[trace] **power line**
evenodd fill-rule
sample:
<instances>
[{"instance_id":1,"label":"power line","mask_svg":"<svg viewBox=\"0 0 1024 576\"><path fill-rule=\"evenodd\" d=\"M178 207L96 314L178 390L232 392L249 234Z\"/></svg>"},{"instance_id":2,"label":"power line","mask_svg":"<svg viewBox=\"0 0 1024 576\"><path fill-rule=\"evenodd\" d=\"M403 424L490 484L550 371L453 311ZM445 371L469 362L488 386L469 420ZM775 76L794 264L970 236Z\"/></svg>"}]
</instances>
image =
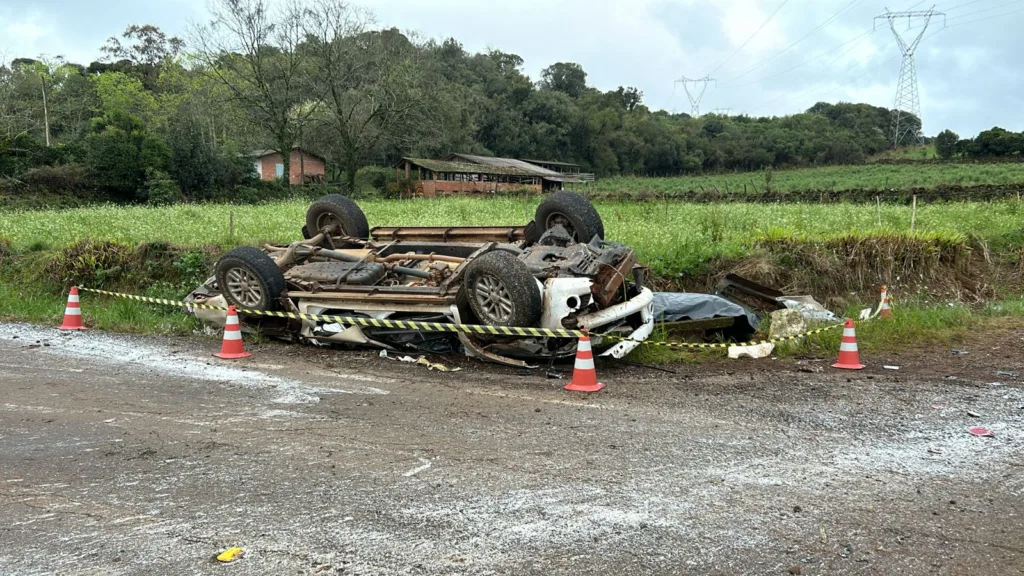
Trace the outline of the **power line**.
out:
<instances>
[{"instance_id":1,"label":"power line","mask_svg":"<svg viewBox=\"0 0 1024 576\"><path fill-rule=\"evenodd\" d=\"M817 26L805 35L788 46L781 51L762 61L753 67L743 72L729 81L731 83L740 78L760 68L788 51L799 44L806 39L832 22L840 15L851 7L864 1L865 0L853 0L838 11L825 21Z\"/></svg>"},{"instance_id":2,"label":"power line","mask_svg":"<svg viewBox=\"0 0 1024 576\"><path fill-rule=\"evenodd\" d=\"M828 84L834 83L834 80L825 80L795 95L784 93L778 97L761 105L754 110L762 110L783 99L788 98L795 101L805 96L818 92L823 87ZM839 74L844 74L853 70L863 64L856 62ZM872 68L850 80L851 83L874 71ZM882 46L879 50L879 53L883 51L895 42L894 38ZM895 59L895 55L882 62L884 64ZM840 59L842 55L829 63L830 64L834 63Z\"/></svg>"},{"instance_id":3,"label":"power line","mask_svg":"<svg viewBox=\"0 0 1024 576\"><path fill-rule=\"evenodd\" d=\"M757 84L765 80L771 79L788 73L820 59L825 56L855 41L856 43L837 57L837 60L849 52L854 48L860 44L869 36L876 31L872 29L843 43L823 52L812 58L783 71L777 73L762 77L756 80L736 85L729 82L723 83L723 86L728 86L739 87Z\"/></svg>"},{"instance_id":4,"label":"power line","mask_svg":"<svg viewBox=\"0 0 1024 576\"><path fill-rule=\"evenodd\" d=\"M988 10L983 10L958 16L949 17L947 21L954 21L954 23L945 25L944 28L950 28L1000 17L1019 13L1024 11L1024 8L1012 11L967 21L965 22L957 21L960 19L970 15L980 13ZM993 7L992 9L1018 3L1023 0L1014 0L1014 2L1009 2L1005 4ZM920 26L910 26L905 30L912 30L920 28ZM929 38L930 36L924 38Z\"/></svg>"},{"instance_id":5,"label":"power line","mask_svg":"<svg viewBox=\"0 0 1024 576\"><path fill-rule=\"evenodd\" d=\"M988 11L1019 3L1022 0L1014 0L995 6L994 6L955 16L954 18L958 19Z\"/></svg>"},{"instance_id":6,"label":"power line","mask_svg":"<svg viewBox=\"0 0 1024 576\"><path fill-rule=\"evenodd\" d=\"M810 87L796 94L784 93L770 101L764 103L753 110L757 111L763 110L783 99L787 99L797 102L810 95L820 92L822 88L829 84L834 84L833 80L825 80ZM965 25L1024 12L1024 9L998 14L963 22L958 22L936 30L923 38L922 42L926 41L943 32L948 28ZM867 70L845 82L846 87L852 85L865 76L876 71L878 67L884 66L896 60L901 55L894 55L882 61L876 66L869 67ZM894 38L879 48L879 53L883 52L894 43ZM860 64L856 63L839 73L841 75L851 71ZM839 57L830 63L837 61Z\"/></svg>"},{"instance_id":7,"label":"power line","mask_svg":"<svg viewBox=\"0 0 1024 576\"><path fill-rule=\"evenodd\" d=\"M761 25L746 41L731 54L720 64L708 74L709 77L720 69L745 47L757 34L761 32L774 17L790 0L784 0L776 9Z\"/></svg>"},{"instance_id":8,"label":"power line","mask_svg":"<svg viewBox=\"0 0 1024 576\"><path fill-rule=\"evenodd\" d=\"M969 24L1001 17L1019 13L1024 12L1024 9L1020 9L1013 11L1004 13L985 17L972 20L964 22L958 22L945 26L948 28Z\"/></svg>"},{"instance_id":9,"label":"power line","mask_svg":"<svg viewBox=\"0 0 1024 576\"><path fill-rule=\"evenodd\" d=\"M959 9L965 6L973 4L984 0L970 0L972 1L965 2L949 8L942 8L943 11L947 12Z\"/></svg>"}]
</instances>

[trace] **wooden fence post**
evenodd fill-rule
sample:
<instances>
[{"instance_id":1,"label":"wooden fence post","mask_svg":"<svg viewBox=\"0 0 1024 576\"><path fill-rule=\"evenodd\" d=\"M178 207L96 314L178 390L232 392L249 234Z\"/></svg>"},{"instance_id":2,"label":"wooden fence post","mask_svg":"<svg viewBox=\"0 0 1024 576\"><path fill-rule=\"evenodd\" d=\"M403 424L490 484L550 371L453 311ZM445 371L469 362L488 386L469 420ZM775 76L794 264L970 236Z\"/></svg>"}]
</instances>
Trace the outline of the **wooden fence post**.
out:
<instances>
[{"instance_id":1,"label":"wooden fence post","mask_svg":"<svg viewBox=\"0 0 1024 576\"><path fill-rule=\"evenodd\" d=\"M917 198L916 193L913 197L912 218L910 231L913 235L915 228L916 218Z\"/></svg>"}]
</instances>

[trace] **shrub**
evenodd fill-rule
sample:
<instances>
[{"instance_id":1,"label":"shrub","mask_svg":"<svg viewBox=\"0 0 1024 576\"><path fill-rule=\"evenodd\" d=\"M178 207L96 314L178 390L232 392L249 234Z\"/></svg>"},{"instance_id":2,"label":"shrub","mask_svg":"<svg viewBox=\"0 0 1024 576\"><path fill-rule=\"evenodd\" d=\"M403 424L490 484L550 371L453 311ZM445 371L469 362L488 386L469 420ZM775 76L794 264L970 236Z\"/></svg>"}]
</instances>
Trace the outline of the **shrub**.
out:
<instances>
[{"instance_id":1,"label":"shrub","mask_svg":"<svg viewBox=\"0 0 1024 576\"><path fill-rule=\"evenodd\" d=\"M70 190L76 190L84 188L89 184L90 171L88 167L77 164L68 164L59 166L42 166L30 169L21 174L18 178L27 185L55 192Z\"/></svg>"},{"instance_id":2,"label":"shrub","mask_svg":"<svg viewBox=\"0 0 1024 576\"><path fill-rule=\"evenodd\" d=\"M0 237L0 264L2 264L7 255L11 254L12 250L10 241L6 238Z\"/></svg>"},{"instance_id":3,"label":"shrub","mask_svg":"<svg viewBox=\"0 0 1024 576\"><path fill-rule=\"evenodd\" d=\"M168 174L162 171L154 169L148 169L145 184L145 190L140 192L137 196L145 198L148 204L153 205L168 205L177 202L181 199L181 192L176 183L172 180Z\"/></svg>"},{"instance_id":4,"label":"shrub","mask_svg":"<svg viewBox=\"0 0 1024 576\"><path fill-rule=\"evenodd\" d=\"M175 261L173 265L180 277L179 287L190 290L196 286L203 283L210 275L210 267L205 254L199 251L189 251L182 254L180 258Z\"/></svg>"},{"instance_id":5,"label":"shrub","mask_svg":"<svg viewBox=\"0 0 1024 576\"><path fill-rule=\"evenodd\" d=\"M86 238L61 251L52 258L47 269L51 280L61 285L80 285L101 286L110 281L117 280L129 270L133 261L133 249L126 245L108 241L96 241Z\"/></svg>"},{"instance_id":6,"label":"shrub","mask_svg":"<svg viewBox=\"0 0 1024 576\"><path fill-rule=\"evenodd\" d=\"M358 170L356 174L356 187L357 191L362 192L367 188L372 188L375 192L385 193L388 182L395 179L395 169L376 166L367 166Z\"/></svg>"}]
</instances>

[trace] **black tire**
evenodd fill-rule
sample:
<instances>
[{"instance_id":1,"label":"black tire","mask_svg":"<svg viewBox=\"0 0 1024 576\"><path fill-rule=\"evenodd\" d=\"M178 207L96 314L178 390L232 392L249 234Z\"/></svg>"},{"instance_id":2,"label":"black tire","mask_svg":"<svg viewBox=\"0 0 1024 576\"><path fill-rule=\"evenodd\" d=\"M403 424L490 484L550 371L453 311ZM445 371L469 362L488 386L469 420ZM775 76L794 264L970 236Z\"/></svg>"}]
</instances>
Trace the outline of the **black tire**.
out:
<instances>
[{"instance_id":1,"label":"black tire","mask_svg":"<svg viewBox=\"0 0 1024 576\"><path fill-rule=\"evenodd\" d=\"M556 225L562 225L578 242L589 243L595 235L604 240L605 233L602 220L599 214L592 204L583 196L571 191L558 191L547 196L538 207L535 213L535 222L541 234Z\"/></svg>"},{"instance_id":2,"label":"black tire","mask_svg":"<svg viewBox=\"0 0 1024 576\"><path fill-rule=\"evenodd\" d=\"M339 224L343 235L365 240L369 238L369 226L364 213L354 201L340 194L330 194L322 197L311 204L306 213L306 230L311 236L318 234L325 225Z\"/></svg>"},{"instance_id":3,"label":"black tire","mask_svg":"<svg viewBox=\"0 0 1024 576\"><path fill-rule=\"evenodd\" d=\"M284 275L272 258L262 251L254 247L240 247L232 250L220 258L216 266L215 277L222 294L228 303L244 309L264 311L271 310L286 287Z\"/></svg>"},{"instance_id":4,"label":"black tire","mask_svg":"<svg viewBox=\"0 0 1024 576\"><path fill-rule=\"evenodd\" d=\"M303 225L301 229L301 234L304 240L308 240L312 237L309 232L308 226L307 225Z\"/></svg>"},{"instance_id":5,"label":"black tire","mask_svg":"<svg viewBox=\"0 0 1024 576\"><path fill-rule=\"evenodd\" d=\"M478 257L467 266L464 281L460 290L459 300L469 303L470 309L480 322L487 325L518 327L534 327L541 318L542 310L542 295L534 278L525 264L509 252L496 250Z\"/></svg>"}]
</instances>

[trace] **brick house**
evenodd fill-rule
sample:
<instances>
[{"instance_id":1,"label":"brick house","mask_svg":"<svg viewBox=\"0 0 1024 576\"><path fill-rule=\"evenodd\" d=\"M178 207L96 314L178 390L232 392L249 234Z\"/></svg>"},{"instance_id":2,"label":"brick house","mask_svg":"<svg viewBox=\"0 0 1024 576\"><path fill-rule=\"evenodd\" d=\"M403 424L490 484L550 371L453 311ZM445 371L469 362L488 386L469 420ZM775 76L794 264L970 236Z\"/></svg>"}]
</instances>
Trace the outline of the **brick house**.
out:
<instances>
[{"instance_id":1,"label":"brick house","mask_svg":"<svg viewBox=\"0 0 1024 576\"><path fill-rule=\"evenodd\" d=\"M289 183L293 185L312 182L322 182L325 174L325 161L323 157L297 147L292 150L290 160ZM283 159L281 154L273 150L259 150L252 153L254 160L254 167L261 180L267 181L281 178L283 174Z\"/></svg>"}]
</instances>

